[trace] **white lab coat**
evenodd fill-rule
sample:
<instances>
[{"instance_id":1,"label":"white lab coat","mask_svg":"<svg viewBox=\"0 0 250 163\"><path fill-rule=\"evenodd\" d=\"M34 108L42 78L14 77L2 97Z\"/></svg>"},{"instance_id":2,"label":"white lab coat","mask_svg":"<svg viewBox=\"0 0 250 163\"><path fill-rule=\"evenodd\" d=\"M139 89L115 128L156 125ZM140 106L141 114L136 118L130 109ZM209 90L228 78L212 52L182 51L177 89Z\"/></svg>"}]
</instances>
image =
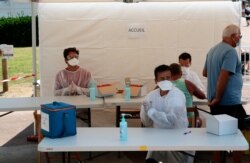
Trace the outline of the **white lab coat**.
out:
<instances>
[{"instance_id":1,"label":"white lab coat","mask_svg":"<svg viewBox=\"0 0 250 163\"><path fill-rule=\"evenodd\" d=\"M186 103L184 94L178 89L174 87L169 91L167 95L163 96L160 95L160 90L159 88L152 91L147 95L144 101L152 102L152 107L147 114L142 104L140 115L142 123L146 126L152 126L156 128L187 128L188 124L186 108L185 102Z\"/></svg>"},{"instance_id":2,"label":"white lab coat","mask_svg":"<svg viewBox=\"0 0 250 163\"><path fill-rule=\"evenodd\" d=\"M186 108L185 102L186 103L184 94L178 89L174 86L168 93L167 95L163 96L160 95L160 90L159 88L152 91L146 96L144 101L151 102L151 106L147 113L146 109L145 111L143 104L141 107L140 117L142 122L145 126L157 128L165 128L169 129L178 128L187 128L188 126L188 122ZM191 162L194 160L193 159L189 157L178 152L160 151L149 151L147 155L147 158L153 158L164 163L168 162L171 163L173 162L178 163L182 163ZM179 141L177 140L172 140L175 141Z\"/></svg>"},{"instance_id":3,"label":"white lab coat","mask_svg":"<svg viewBox=\"0 0 250 163\"><path fill-rule=\"evenodd\" d=\"M83 68L79 67L76 71L69 71L66 69L64 69L58 72L56 76L54 88L54 95L57 96L62 96L81 95L83 94L88 95L89 93L89 89L91 78L91 73L87 70Z\"/></svg>"}]
</instances>

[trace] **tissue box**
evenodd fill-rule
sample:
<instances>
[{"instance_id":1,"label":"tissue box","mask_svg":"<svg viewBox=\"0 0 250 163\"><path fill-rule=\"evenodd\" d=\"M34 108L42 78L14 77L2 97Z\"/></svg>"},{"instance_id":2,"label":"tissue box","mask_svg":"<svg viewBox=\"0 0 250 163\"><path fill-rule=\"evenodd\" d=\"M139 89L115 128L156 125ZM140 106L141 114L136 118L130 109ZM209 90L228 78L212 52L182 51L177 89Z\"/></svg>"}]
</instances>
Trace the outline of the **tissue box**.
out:
<instances>
[{"instance_id":1,"label":"tissue box","mask_svg":"<svg viewBox=\"0 0 250 163\"><path fill-rule=\"evenodd\" d=\"M115 95L116 91L116 89L113 85L109 84L103 84L101 85L97 85L96 93L96 97L104 97L111 96Z\"/></svg>"},{"instance_id":2,"label":"tissue box","mask_svg":"<svg viewBox=\"0 0 250 163\"><path fill-rule=\"evenodd\" d=\"M218 135L236 134L238 130L238 119L235 118L225 114L220 114L222 115L216 115L207 117L206 122L206 124L207 132L212 133Z\"/></svg>"},{"instance_id":3,"label":"tissue box","mask_svg":"<svg viewBox=\"0 0 250 163\"><path fill-rule=\"evenodd\" d=\"M130 84L131 96L132 97L141 97L146 95L147 93L147 89L146 85L132 84Z\"/></svg>"}]
</instances>

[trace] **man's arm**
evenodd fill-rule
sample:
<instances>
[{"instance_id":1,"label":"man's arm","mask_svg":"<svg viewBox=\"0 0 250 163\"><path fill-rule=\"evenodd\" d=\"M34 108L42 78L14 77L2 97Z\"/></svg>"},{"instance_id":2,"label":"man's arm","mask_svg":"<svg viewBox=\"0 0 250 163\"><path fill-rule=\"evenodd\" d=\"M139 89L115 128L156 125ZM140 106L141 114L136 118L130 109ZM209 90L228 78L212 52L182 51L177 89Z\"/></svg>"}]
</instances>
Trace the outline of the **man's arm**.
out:
<instances>
[{"instance_id":1,"label":"man's arm","mask_svg":"<svg viewBox=\"0 0 250 163\"><path fill-rule=\"evenodd\" d=\"M143 105L141 107L140 114L140 118L143 125L147 127L151 127L153 124L152 120L148 117L147 112L146 110L145 112L145 109Z\"/></svg>"},{"instance_id":2,"label":"man's arm","mask_svg":"<svg viewBox=\"0 0 250 163\"><path fill-rule=\"evenodd\" d=\"M181 98L177 98L177 101L176 99L171 102L170 103L168 106L164 106L164 110L160 111L154 108L152 108L148 111L148 115L153 122L155 127L162 128L169 128L187 127L188 125L187 115L185 103L185 98L183 94L183 100L182 102ZM177 105L176 102L179 102Z\"/></svg>"},{"instance_id":3,"label":"man's arm","mask_svg":"<svg viewBox=\"0 0 250 163\"><path fill-rule=\"evenodd\" d=\"M57 96L62 96L64 91L64 88L62 86L59 77L60 79L60 74L59 72L56 76L54 86L54 95Z\"/></svg>"},{"instance_id":4,"label":"man's arm","mask_svg":"<svg viewBox=\"0 0 250 163\"><path fill-rule=\"evenodd\" d=\"M222 69L219 75L219 76L216 86L216 90L215 97L207 104L211 106L211 105L215 105L219 103L222 97L227 84L229 79L230 73L230 72L223 69Z\"/></svg>"},{"instance_id":5,"label":"man's arm","mask_svg":"<svg viewBox=\"0 0 250 163\"><path fill-rule=\"evenodd\" d=\"M197 73L193 71L191 71L190 74L192 78L193 79L188 81L190 81L198 88L199 88L203 93L206 89L201 80Z\"/></svg>"},{"instance_id":6,"label":"man's arm","mask_svg":"<svg viewBox=\"0 0 250 163\"><path fill-rule=\"evenodd\" d=\"M161 128L174 128L175 124L178 119L175 113L174 113L172 109L167 113L165 112L159 111L154 108L152 108L148 111L148 115L153 122L155 126L157 126Z\"/></svg>"},{"instance_id":7,"label":"man's arm","mask_svg":"<svg viewBox=\"0 0 250 163\"><path fill-rule=\"evenodd\" d=\"M197 87L195 86L197 85L195 85L191 82L187 80L185 80L185 83L187 88L190 93L191 94L195 96L200 99L205 99L206 97L204 93Z\"/></svg>"},{"instance_id":8,"label":"man's arm","mask_svg":"<svg viewBox=\"0 0 250 163\"><path fill-rule=\"evenodd\" d=\"M202 73L204 77L207 77L207 69L203 69L203 72Z\"/></svg>"}]
</instances>

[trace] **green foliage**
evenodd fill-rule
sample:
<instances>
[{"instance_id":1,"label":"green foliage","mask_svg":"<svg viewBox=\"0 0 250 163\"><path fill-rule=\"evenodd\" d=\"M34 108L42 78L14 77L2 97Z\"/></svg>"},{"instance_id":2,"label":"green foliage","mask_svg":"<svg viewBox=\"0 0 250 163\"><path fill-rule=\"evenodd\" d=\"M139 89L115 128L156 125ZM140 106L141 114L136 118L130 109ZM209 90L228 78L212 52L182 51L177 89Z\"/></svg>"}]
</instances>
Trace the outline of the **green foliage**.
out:
<instances>
[{"instance_id":1,"label":"green foliage","mask_svg":"<svg viewBox=\"0 0 250 163\"><path fill-rule=\"evenodd\" d=\"M14 56L12 59L8 59L7 61L8 67L8 77L10 78L15 76L24 77L24 76L33 74L32 52L32 48L30 47L26 47L28 48L14 48ZM33 81L33 77L29 77L29 78L12 81L9 82L10 85L14 84L23 83L32 83ZM37 68L39 68L39 55L37 52L37 64L36 62ZM2 65L0 68L1 78L2 80ZM39 78L38 72L40 71L38 70L37 71L37 77ZM38 53L38 50L37 51Z\"/></svg>"},{"instance_id":2,"label":"green foliage","mask_svg":"<svg viewBox=\"0 0 250 163\"><path fill-rule=\"evenodd\" d=\"M29 16L24 16L20 17L14 17L4 18L0 18L0 44L11 44L15 46L13 47L30 47L32 43L32 36L31 21L31 17ZM38 36L37 38L37 44L38 42Z\"/></svg>"}]
</instances>

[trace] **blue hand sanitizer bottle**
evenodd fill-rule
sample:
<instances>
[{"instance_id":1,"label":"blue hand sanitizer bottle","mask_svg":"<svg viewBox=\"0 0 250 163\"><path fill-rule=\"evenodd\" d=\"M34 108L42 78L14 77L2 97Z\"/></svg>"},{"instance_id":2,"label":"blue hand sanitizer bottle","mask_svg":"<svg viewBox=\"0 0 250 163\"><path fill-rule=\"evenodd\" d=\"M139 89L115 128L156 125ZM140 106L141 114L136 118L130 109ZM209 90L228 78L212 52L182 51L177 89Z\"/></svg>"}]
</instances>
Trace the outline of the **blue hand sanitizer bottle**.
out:
<instances>
[{"instance_id":1,"label":"blue hand sanitizer bottle","mask_svg":"<svg viewBox=\"0 0 250 163\"><path fill-rule=\"evenodd\" d=\"M120 115L122 115L122 118L120 122L120 141L127 141L128 137L128 133L127 129L128 131L127 127L127 123L125 119L125 114L124 113Z\"/></svg>"},{"instance_id":2,"label":"blue hand sanitizer bottle","mask_svg":"<svg viewBox=\"0 0 250 163\"><path fill-rule=\"evenodd\" d=\"M90 85L90 101L95 101L96 97L95 92L96 94L96 91L95 84L93 80L91 80Z\"/></svg>"},{"instance_id":3,"label":"blue hand sanitizer bottle","mask_svg":"<svg viewBox=\"0 0 250 163\"><path fill-rule=\"evenodd\" d=\"M125 90L125 101L130 101L131 97L131 95L130 84L128 83L126 83Z\"/></svg>"}]
</instances>

